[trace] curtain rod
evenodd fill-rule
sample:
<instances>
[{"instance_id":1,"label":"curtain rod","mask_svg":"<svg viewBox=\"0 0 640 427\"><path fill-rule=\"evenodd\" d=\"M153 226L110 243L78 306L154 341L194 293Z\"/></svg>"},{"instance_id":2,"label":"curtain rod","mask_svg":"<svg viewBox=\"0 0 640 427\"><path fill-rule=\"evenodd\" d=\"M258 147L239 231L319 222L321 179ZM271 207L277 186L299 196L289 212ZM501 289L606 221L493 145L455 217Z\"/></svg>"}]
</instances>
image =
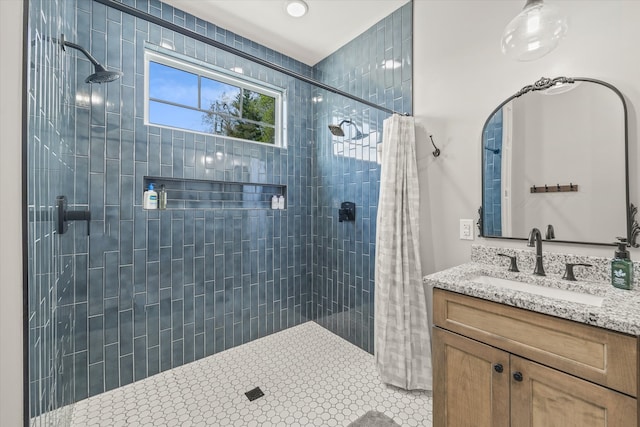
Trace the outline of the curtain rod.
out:
<instances>
[{"instance_id":1,"label":"curtain rod","mask_svg":"<svg viewBox=\"0 0 640 427\"><path fill-rule=\"evenodd\" d=\"M196 40L225 51L258 64L269 68L317 87L342 96L390 114L398 114L410 116L408 113L400 113L361 98L346 92L278 65L242 51L193 31L179 26L173 23L140 10L128 5L112 0L93 0L93 1L115 9L122 12L147 21Z\"/></svg>"},{"instance_id":2,"label":"curtain rod","mask_svg":"<svg viewBox=\"0 0 640 427\"><path fill-rule=\"evenodd\" d=\"M183 27L130 6L115 0L93 0L93 1L135 17L142 19L172 31L235 55L302 81L317 87L358 102L389 114L397 114L407 116L411 115L408 113L401 113L386 107L381 106L372 102L356 96L329 85L250 54ZM434 157L440 156L440 151L435 144L431 135L430 136L431 142L435 150L433 153Z\"/></svg>"}]
</instances>

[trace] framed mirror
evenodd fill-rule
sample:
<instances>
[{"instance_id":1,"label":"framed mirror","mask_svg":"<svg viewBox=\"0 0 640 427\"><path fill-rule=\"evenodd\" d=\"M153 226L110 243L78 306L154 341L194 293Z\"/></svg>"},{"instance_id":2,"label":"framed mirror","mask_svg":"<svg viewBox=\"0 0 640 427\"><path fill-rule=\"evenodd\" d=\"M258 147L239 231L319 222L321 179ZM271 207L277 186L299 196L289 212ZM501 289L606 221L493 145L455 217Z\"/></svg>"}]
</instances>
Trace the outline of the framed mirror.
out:
<instances>
[{"instance_id":1,"label":"framed mirror","mask_svg":"<svg viewBox=\"0 0 640 427\"><path fill-rule=\"evenodd\" d=\"M634 218L636 209L629 201L627 108L624 98L618 89L607 83L596 79L559 77L551 79L543 77L532 85L526 86L496 107L486 120L482 133L482 202L478 224L481 238L526 239L531 229L537 226L547 241L588 244L611 245L617 237L626 237L634 246L639 227Z\"/></svg>"}]
</instances>

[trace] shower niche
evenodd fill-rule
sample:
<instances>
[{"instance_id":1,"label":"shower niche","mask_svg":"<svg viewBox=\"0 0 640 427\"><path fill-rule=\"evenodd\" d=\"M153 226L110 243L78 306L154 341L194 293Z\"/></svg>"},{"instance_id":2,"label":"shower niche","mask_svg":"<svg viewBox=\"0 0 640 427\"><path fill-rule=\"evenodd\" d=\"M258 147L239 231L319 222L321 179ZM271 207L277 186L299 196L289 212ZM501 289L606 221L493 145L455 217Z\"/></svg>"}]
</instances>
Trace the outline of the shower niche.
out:
<instances>
[{"instance_id":1,"label":"shower niche","mask_svg":"<svg viewBox=\"0 0 640 427\"><path fill-rule=\"evenodd\" d=\"M150 176L144 176L140 195L148 188L149 184L153 184L155 189L159 189L163 184L167 195L166 209L271 209L271 198L275 195L283 195L286 199L287 185L241 182L191 179Z\"/></svg>"}]
</instances>

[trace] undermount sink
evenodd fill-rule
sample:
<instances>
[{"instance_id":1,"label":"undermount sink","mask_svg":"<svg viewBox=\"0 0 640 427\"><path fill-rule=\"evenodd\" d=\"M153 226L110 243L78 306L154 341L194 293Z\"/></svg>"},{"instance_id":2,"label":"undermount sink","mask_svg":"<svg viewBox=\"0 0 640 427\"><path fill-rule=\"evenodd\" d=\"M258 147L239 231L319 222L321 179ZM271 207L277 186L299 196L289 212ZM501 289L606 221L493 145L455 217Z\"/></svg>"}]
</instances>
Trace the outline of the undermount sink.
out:
<instances>
[{"instance_id":1,"label":"undermount sink","mask_svg":"<svg viewBox=\"0 0 640 427\"><path fill-rule=\"evenodd\" d=\"M490 285L496 287L518 291L571 302L601 307L605 298L599 296L586 293L567 290L544 286L536 285L528 283L482 275L478 275L469 279L471 282Z\"/></svg>"}]
</instances>

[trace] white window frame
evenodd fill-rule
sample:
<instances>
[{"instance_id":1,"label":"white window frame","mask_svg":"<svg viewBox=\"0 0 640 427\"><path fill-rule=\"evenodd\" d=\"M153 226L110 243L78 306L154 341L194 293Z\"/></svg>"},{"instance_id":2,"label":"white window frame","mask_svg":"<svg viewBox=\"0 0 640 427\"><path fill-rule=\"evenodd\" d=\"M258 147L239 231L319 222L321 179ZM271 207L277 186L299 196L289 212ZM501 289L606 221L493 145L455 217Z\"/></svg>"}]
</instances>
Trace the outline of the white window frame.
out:
<instances>
[{"instance_id":1,"label":"white window frame","mask_svg":"<svg viewBox=\"0 0 640 427\"><path fill-rule=\"evenodd\" d=\"M286 148L286 122L285 118L286 104L286 90L233 72L177 53L154 45L145 45L144 64L144 121L145 125L164 128L246 142L272 147ZM154 62L180 70L262 94L275 98L274 144L244 139L229 136L154 123L149 122L149 105L150 101L149 80L149 62Z\"/></svg>"}]
</instances>

